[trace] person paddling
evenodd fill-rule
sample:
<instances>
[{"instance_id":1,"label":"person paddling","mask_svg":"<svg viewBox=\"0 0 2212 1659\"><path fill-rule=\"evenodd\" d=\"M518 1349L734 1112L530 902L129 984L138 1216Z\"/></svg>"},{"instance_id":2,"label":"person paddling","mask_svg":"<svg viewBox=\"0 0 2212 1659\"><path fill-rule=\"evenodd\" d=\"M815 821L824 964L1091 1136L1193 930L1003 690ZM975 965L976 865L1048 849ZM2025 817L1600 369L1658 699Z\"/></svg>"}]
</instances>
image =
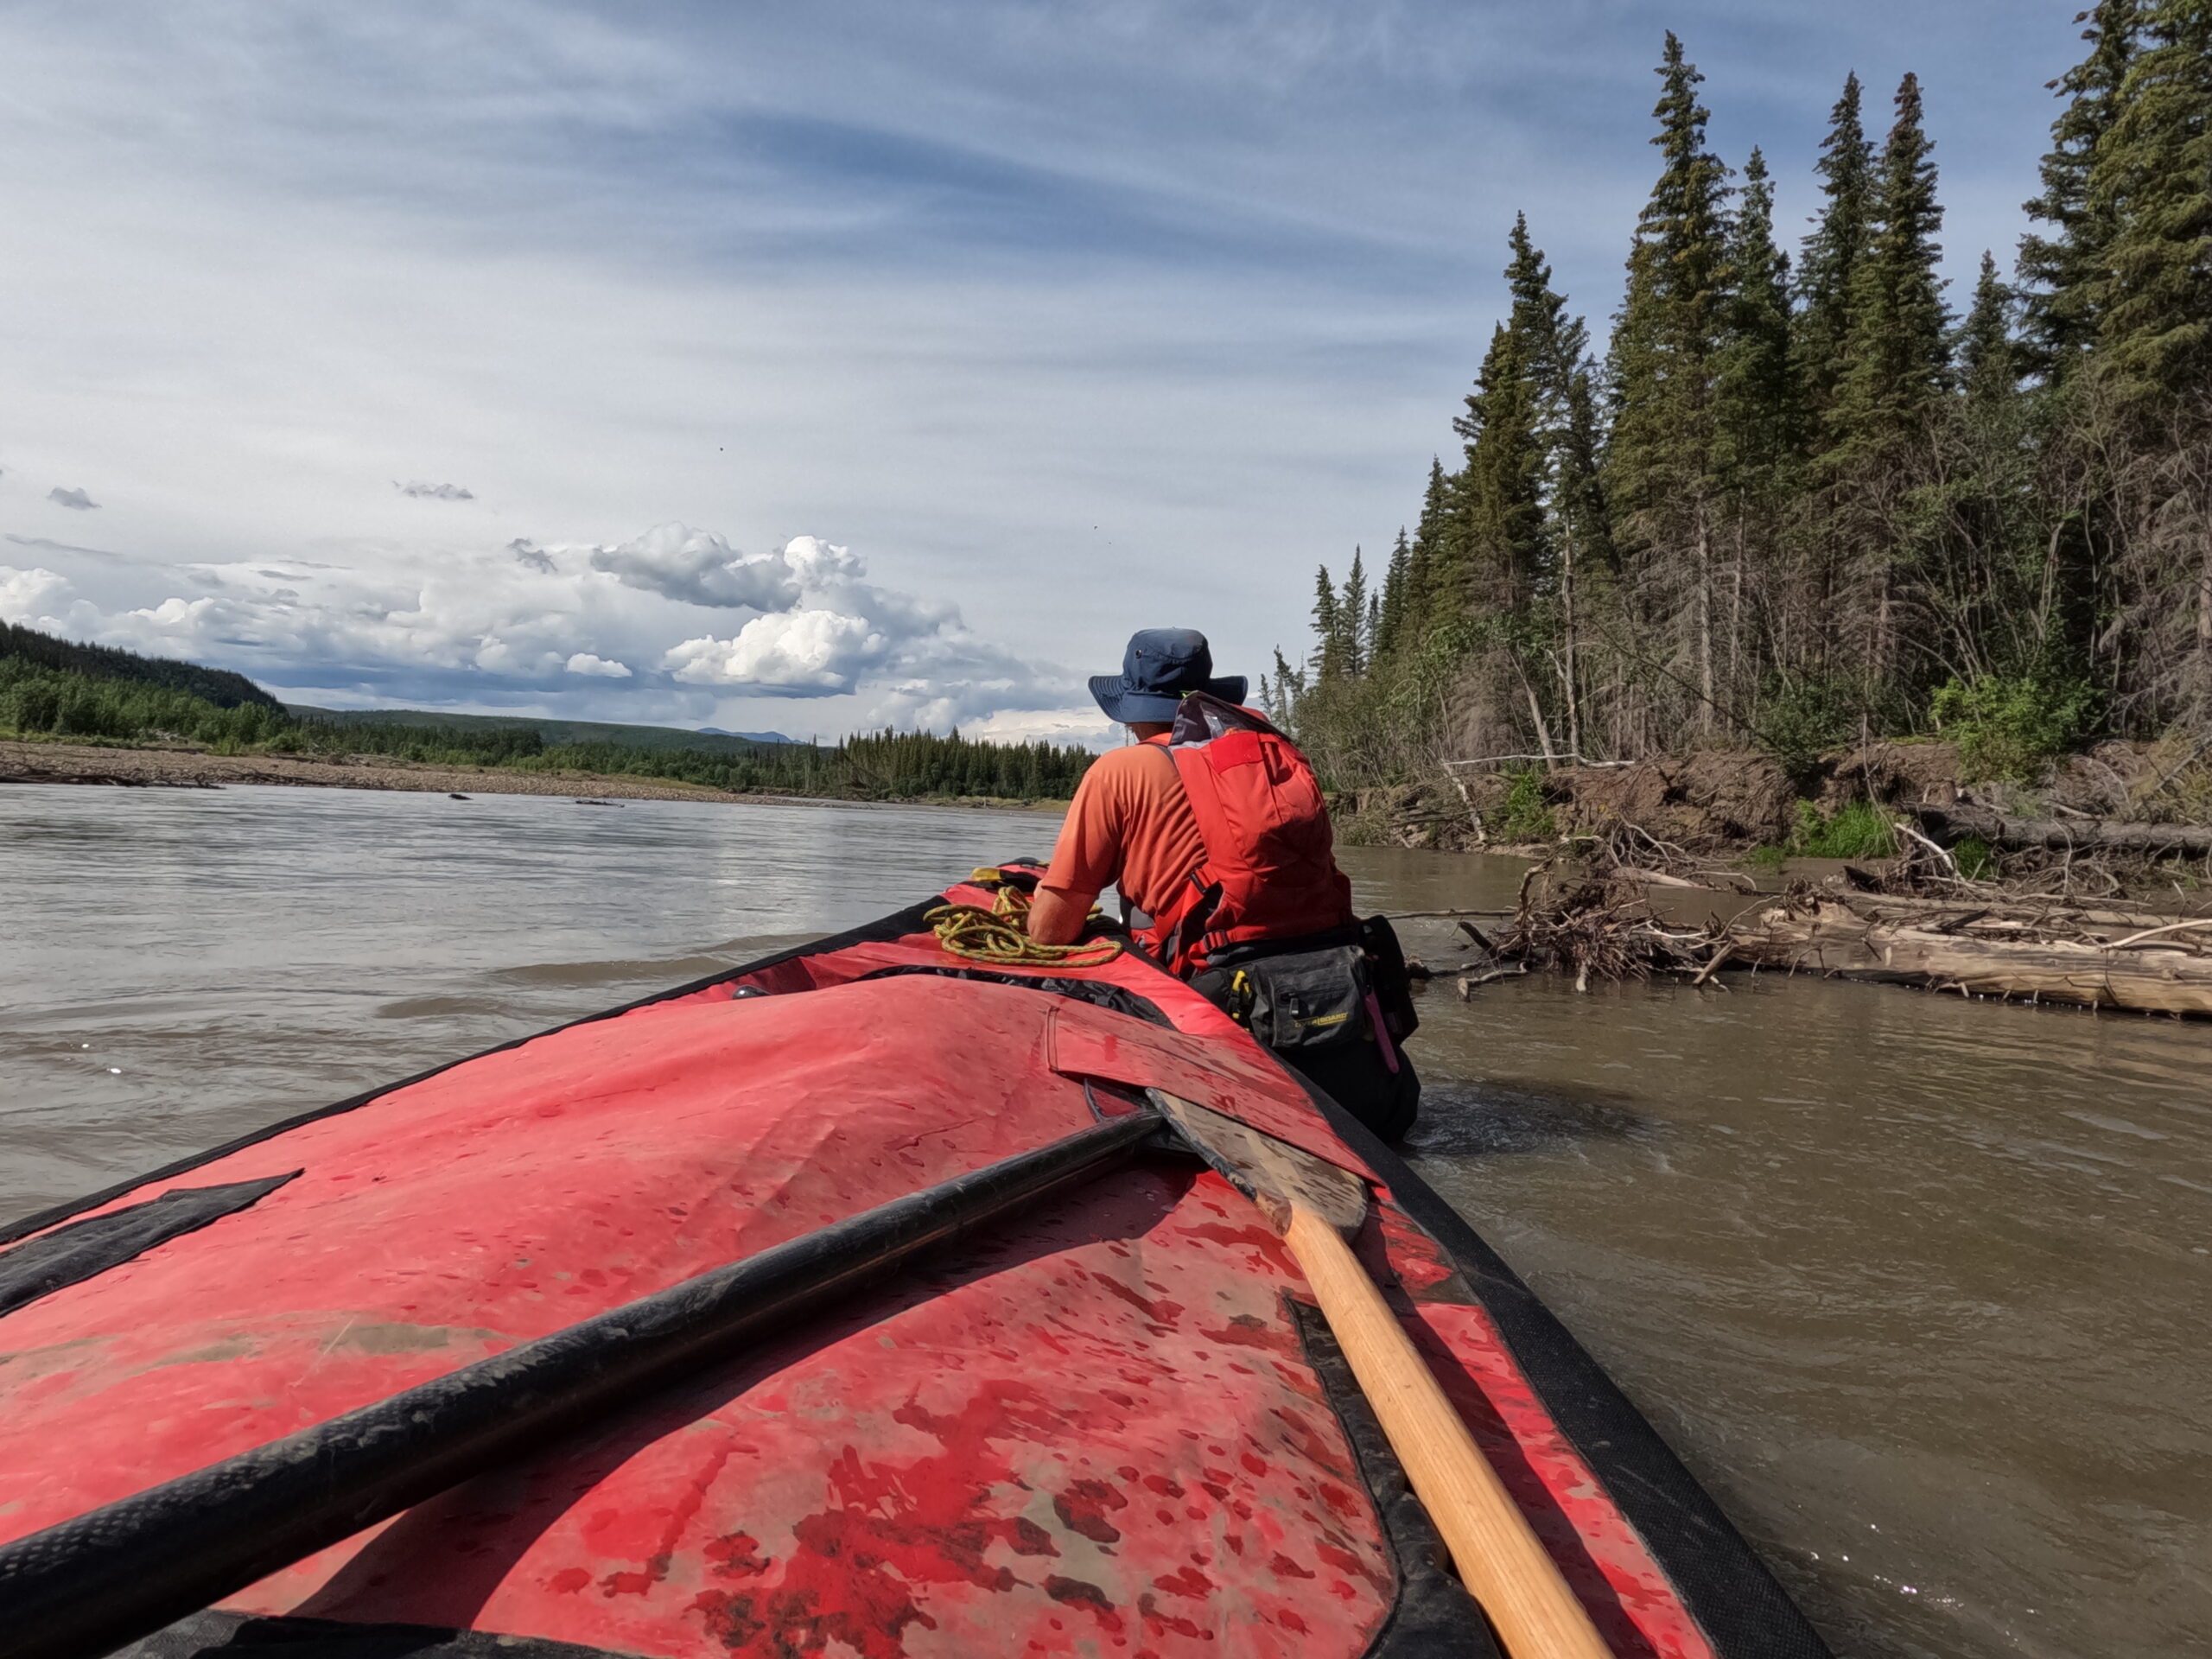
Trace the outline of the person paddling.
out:
<instances>
[{"instance_id":1,"label":"person paddling","mask_svg":"<svg viewBox=\"0 0 2212 1659\"><path fill-rule=\"evenodd\" d=\"M1305 1077L1387 1140L1403 1137L1417 1116L1420 1082L1400 1045L1416 1023L1395 939L1384 918L1355 917L1349 881L1335 863L1326 806L1309 762L1260 712L1244 706L1246 678L1215 676L1206 637L1190 629L1146 629L1131 637L1121 674L1091 677L1090 690L1109 717L1128 727L1135 742L1102 756L1084 775L1028 912L1028 933L1041 944L1069 944L1079 938L1096 899L1109 885L1118 888L1134 938Z\"/></svg>"}]
</instances>

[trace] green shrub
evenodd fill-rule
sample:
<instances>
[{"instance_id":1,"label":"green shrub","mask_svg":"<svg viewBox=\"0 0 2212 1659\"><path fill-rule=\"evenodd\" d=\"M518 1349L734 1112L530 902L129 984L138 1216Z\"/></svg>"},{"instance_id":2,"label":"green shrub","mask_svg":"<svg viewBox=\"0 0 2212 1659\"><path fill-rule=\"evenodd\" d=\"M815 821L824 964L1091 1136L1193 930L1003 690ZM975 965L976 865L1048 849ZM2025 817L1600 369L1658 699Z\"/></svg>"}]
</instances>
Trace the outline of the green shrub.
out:
<instances>
[{"instance_id":1,"label":"green shrub","mask_svg":"<svg viewBox=\"0 0 2212 1659\"><path fill-rule=\"evenodd\" d=\"M2024 784L2035 782L2050 760L2073 746L2089 728L2097 712L2097 695L2087 683L2074 680L2051 680L2031 675L2019 677L1989 676L1967 683L1955 680L1936 691L1929 711L1937 730L1956 742L1965 781L2007 780Z\"/></svg>"},{"instance_id":2,"label":"green shrub","mask_svg":"<svg viewBox=\"0 0 2212 1659\"><path fill-rule=\"evenodd\" d=\"M1513 772L1495 828L1498 838L1510 842L1534 842L1554 840L1558 834L1556 817L1545 799L1542 773L1529 768Z\"/></svg>"},{"instance_id":3,"label":"green shrub","mask_svg":"<svg viewBox=\"0 0 2212 1659\"><path fill-rule=\"evenodd\" d=\"M1853 740L1860 730L1862 702L1850 685L1835 678L1779 679L1769 684L1760 700L1758 739L1792 779L1802 782L1821 753Z\"/></svg>"},{"instance_id":4,"label":"green shrub","mask_svg":"<svg viewBox=\"0 0 2212 1659\"><path fill-rule=\"evenodd\" d=\"M1996 859L1990 843L1977 836L1961 838L1949 849L1960 875L1967 880L1993 879L1997 873Z\"/></svg>"},{"instance_id":5,"label":"green shrub","mask_svg":"<svg viewBox=\"0 0 2212 1659\"><path fill-rule=\"evenodd\" d=\"M1811 800L1799 800L1796 809L1796 825L1786 849L1791 855L1836 859L1888 857L1897 850L1896 828L1886 813L1869 802L1854 802L1843 806L1832 815L1823 814Z\"/></svg>"}]
</instances>

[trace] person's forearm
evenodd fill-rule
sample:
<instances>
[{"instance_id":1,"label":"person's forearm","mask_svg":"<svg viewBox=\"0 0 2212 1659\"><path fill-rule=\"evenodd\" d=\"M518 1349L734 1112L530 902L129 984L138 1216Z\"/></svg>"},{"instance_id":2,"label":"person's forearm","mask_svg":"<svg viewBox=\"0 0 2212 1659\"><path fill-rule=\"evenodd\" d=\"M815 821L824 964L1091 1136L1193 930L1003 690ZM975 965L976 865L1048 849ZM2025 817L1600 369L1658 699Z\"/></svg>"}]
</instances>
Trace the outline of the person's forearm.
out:
<instances>
[{"instance_id":1,"label":"person's forearm","mask_svg":"<svg viewBox=\"0 0 2212 1659\"><path fill-rule=\"evenodd\" d=\"M1096 895L1073 895L1056 889L1040 887L1034 892L1027 914L1028 938L1040 944L1060 944L1073 943L1080 937Z\"/></svg>"}]
</instances>

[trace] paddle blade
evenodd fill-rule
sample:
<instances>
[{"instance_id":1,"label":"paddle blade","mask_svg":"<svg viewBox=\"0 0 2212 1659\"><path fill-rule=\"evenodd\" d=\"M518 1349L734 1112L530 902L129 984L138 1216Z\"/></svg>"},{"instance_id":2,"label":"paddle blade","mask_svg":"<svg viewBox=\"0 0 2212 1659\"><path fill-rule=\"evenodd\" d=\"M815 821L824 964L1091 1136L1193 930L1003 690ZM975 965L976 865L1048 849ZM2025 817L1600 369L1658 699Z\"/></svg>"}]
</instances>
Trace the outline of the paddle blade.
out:
<instances>
[{"instance_id":1,"label":"paddle blade","mask_svg":"<svg viewBox=\"0 0 2212 1659\"><path fill-rule=\"evenodd\" d=\"M1309 1211L1342 1234L1354 1234L1365 1218L1368 1198L1364 1179L1349 1171L1252 1128L1232 1117L1154 1088L1147 1093L1170 1124L1205 1161L1257 1204L1278 1230L1287 1224L1287 1211L1294 1206Z\"/></svg>"}]
</instances>

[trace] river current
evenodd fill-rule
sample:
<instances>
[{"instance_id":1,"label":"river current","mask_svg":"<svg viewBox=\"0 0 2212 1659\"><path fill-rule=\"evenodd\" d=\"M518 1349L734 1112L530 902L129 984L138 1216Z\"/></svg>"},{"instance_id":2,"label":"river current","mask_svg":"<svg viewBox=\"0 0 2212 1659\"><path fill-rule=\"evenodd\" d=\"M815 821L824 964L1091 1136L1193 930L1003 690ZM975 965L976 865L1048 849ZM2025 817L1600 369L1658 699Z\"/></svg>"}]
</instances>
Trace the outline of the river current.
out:
<instances>
[{"instance_id":1,"label":"river current","mask_svg":"<svg viewBox=\"0 0 2212 1659\"><path fill-rule=\"evenodd\" d=\"M1414 1160L1614 1374L1774 1566L1840 1654L2181 1657L2212 1638L2212 1031L1817 981L1732 976L1726 988L1508 981L1459 1001L1446 979L1427 988L1413 1051L1429 1084ZM217 791L0 789L0 1220L66 1198L293 1112L907 904L977 863L1048 849L1055 820L1036 813L798 803L709 804L244 788ZM1348 851L1363 906L1399 912L1510 905L1521 868L1505 860ZM1415 952L1439 952L1442 924L1406 924Z\"/></svg>"}]
</instances>

